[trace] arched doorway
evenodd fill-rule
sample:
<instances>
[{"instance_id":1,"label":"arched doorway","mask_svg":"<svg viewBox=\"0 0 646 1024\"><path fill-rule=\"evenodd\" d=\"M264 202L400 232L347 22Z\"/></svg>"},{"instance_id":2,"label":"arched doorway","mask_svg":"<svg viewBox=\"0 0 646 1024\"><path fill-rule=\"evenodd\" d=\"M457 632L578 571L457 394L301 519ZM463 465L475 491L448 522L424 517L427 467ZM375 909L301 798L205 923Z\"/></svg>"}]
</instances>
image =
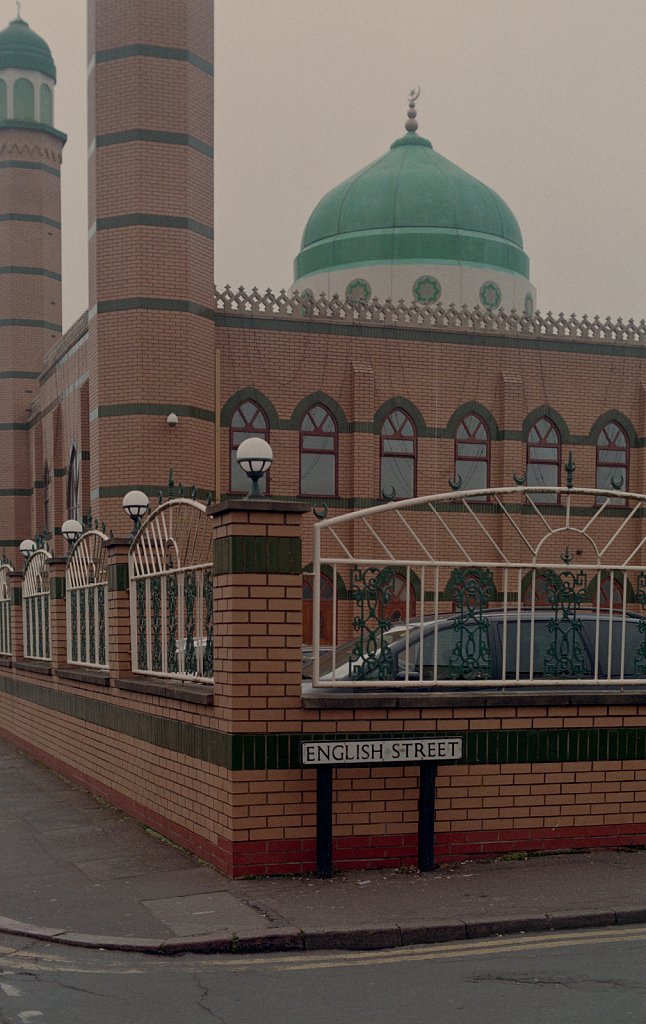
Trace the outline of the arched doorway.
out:
<instances>
[{"instance_id":1,"label":"arched doorway","mask_svg":"<svg viewBox=\"0 0 646 1024\"><path fill-rule=\"evenodd\" d=\"M319 642L321 646L331 646L333 638L333 591L331 579L322 574L321 579L320 608L320 631ZM302 620L303 632L302 630L303 645L311 646L313 642L313 576L306 576L303 585Z\"/></svg>"},{"instance_id":2,"label":"arched doorway","mask_svg":"<svg viewBox=\"0 0 646 1024\"><path fill-rule=\"evenodd\" d=\"M392 581L392 596L386 603L382 604L381 611L382 618L389 618L392 624L401 621L407 622L407 591L408 593L408 621L416 616L416 595L412 583L408 583L404 573L396 572Z\"/></svg>"}]
</instances>

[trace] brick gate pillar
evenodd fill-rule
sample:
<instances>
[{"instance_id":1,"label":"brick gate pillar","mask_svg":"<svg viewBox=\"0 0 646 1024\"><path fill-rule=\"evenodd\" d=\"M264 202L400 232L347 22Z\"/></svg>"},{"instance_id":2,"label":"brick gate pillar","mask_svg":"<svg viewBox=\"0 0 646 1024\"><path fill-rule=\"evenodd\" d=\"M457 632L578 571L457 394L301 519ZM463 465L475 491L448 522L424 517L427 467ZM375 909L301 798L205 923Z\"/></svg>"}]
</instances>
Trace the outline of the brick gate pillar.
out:
<instances>
[{"instance_id":1,"label":"brick gate pillar","mask_svg":"<svg viewBox=\"0 0 646 1024\"><path fill-rule=\"evenodd\" d=\"M229 500L209 508L213 523L214 704L218 729L230 736L231 757L223 780L226 803L219 842L223 855L222 868L233 876L251 872L250 849L259 857L267 844L283 836L281 825L273 821L266 795L269 751L265 738L272 734L292 731L301 714L302 647L302 517L311 507L303 503L260 500Z\"/></svg>"},{"instance_id":2,"label":"brick gate pillar","mask_svg":"<svg viewBox=\"0 0 646 1024\"><path fill-rule=\"evenodd\" d=\"M14 664L24 660L23 616L22 597L24 573L19 570L14 570L9 575L9 585L11 601L11 630L12 656Z\"/></svg>"},{"instance_id":3,"label":"brick gate pillar","mask_svg":"<svg viewBox=\"0 0 646 1024\"><path fill-rule=\"evenodd\" d=\"M231 722L257 723L265 720L265 712L273 703L272 698L300 695L302 652L302 555L301 520L309 504L262 500L229 500L208 510L213 522L214 606L214 628L217 638L214 655L214 672L216 703L227 711ZM258 697L257 706L241 707L235 697Z\"/></svg>"},{"instance_id":4,"label":"brick gate pillar","mask_svg":"<svg viewBox=\"0 0 646 1024\"><path fill-rule=\"evenodd\" d=\"M107 553L107 577L108 585L106 615L108 658L109 673L111 680L118 679L131 674L132 669L131 654L129 575L129 565L128 558L131 541L127 538L111 538L105 542Z\"/></svg>"},{"instance_id":5,"label":"brick gate pillar","mask_svg":"<svg viewBox=\"0 0 646 1024\"><path fill-rule=\"evenodd\" d=\"M67 630L66 607L66 593L65 580L67 564L67 559L63 557L53 557L47 562L49 580L50 594L49 602L50 612L50 661L54 671L67 664Z\"/></svg>"}]
</instances>

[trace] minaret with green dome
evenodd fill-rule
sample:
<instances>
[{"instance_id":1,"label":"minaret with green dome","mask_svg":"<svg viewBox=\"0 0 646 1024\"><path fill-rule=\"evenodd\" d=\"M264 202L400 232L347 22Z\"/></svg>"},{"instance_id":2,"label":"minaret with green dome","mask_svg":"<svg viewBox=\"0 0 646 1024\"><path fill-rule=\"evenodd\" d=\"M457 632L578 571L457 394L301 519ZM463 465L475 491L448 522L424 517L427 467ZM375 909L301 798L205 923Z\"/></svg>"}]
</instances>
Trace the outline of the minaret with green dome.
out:
<instances>
[{"instance_id":1,"label":"minaret with green dome","mask_svg":"<svg viewBox=\"0 0 646 1024\"><path fill-rule=\"evenodd\" d=\"M31 407L38 394L38 378L42 372L44 356L61 337L61 160L66 136L54 128L54 94L57 71L48 45L22 18L19 3L17 16L0 34L0 427L3 447L0 462L0 547L11 555L19 541L48 526L51 533L54 523L44 524L43 487L46 460L52 480L58 467L53 465L53 439L44 438L34 447L40 454L35 465L30 458L30 430L34 429Z\"/></svg>"},{"instance_id":2,"label":"minaret with green dome","mask_svg":"<svg viewBox=\"0 0 646 1024\"><path fill-rule=\"evenodd\" d=\"M419 135L416 108L419 89L410 94L405 134L393 142L388 152L327 193L316 206L307 223L295 265L294 288L301 292L336 294L354 301L375 299L463 306L513 309L531 314L535 307L535 290L529 279L529 263L518 222L507 204L491 189L438 153L429 140Z\"/></svg>"}]
</instances>

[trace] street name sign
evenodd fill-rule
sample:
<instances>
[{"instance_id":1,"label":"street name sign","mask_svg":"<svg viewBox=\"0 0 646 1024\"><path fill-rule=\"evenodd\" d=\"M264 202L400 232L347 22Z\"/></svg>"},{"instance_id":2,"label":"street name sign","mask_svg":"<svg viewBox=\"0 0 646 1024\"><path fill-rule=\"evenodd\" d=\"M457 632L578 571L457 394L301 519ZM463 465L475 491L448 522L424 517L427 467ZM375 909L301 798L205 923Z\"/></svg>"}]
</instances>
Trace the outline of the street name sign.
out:
<instances>
[{"instance_id":1,"label":"street name sign","mask_svg":"<svg viewBox=\"0 0 646 1024\"><path fill-rule=\"evenodd\" d=\"M301 746L301 757L303 766L344 765L386 763L406 763L424 761L450 761L459 760L463 755L463 741L461 737L417 737L413 736L402 739L376 740L358 740L334 742L302 741Z\"/></svg>"}]
</instances>

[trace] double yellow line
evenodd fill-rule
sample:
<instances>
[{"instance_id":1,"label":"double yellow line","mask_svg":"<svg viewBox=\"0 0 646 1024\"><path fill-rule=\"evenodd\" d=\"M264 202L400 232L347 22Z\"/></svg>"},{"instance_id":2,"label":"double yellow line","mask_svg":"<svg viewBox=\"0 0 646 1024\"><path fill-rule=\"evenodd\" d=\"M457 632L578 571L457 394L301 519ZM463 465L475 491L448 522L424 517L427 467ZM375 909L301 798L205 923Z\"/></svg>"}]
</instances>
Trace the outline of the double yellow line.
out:
<instances>
[{"instance_id":1,"label":"double yellow line","mask_svg":"<svg viewBox=\"0 0 646 1024\"><path fill-rule=\"evenodd\" d=\"M546 951L584 946L646 941L646 924L585 930L538 933L427 945L414 945L384 950L355 951L351 950L291 954L277 953L262 955L186 955L173 959L173 970L179 972L211 969L239 972L260 967L282 972L397 965L429 961L453 960L525 952ZM161 956L137 955L136 963L125 963L123 952L116 961L113 951L85 950L94 958L90 966L66 950L36 952L0 945L0 969L4 968L7 973L19 973L29 967L45 973L56 972L131 974L153 973L158 970L169 970L168 958Z\"/></svg>"},{"instance_id":2,"label":"double yellow line","mask_svg":"<svg viewBox=\"0 0 646 1024\"><path fill-rule=\"evenodd\" d=\"M506 938L491 938L430 945L417 945L385 950L359 951L333 951L323 954L300 954L296 955L274 954L270 956L239 957L229 962L223 958L217 958L217 965L240 970L253 966L266 965L281 971L294 971L380 966L437 960L452 960L506 953L558 949L567 947L641 941L646 941L646 926L639 925L627 927L608 927L603 929L518 935Z\"/></svg>"}]
</instances>

